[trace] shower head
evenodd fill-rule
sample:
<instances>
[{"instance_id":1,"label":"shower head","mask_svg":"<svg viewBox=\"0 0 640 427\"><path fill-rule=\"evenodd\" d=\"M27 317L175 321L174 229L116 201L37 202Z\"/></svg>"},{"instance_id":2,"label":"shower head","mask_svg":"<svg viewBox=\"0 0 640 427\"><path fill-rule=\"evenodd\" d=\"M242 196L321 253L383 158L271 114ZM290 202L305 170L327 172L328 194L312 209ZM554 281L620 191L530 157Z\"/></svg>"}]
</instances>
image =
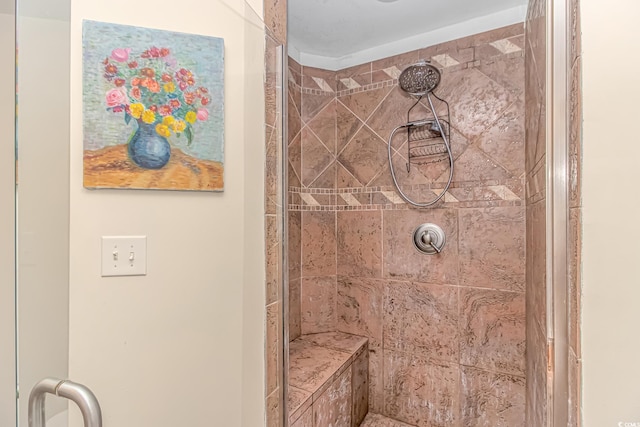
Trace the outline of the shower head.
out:
<instances>
[{"instance_id":1,"label":"shower head","mask_svg":"<svg viewBox=\"0 0 640 427\"><path fill-rule=\"evenodd\" d=\"M414 96L423 96L433 91L438 85L440 81L440 73L438 69L425 61L421 61L406 68L400 75L398 81L402 90Z\"/></svg>"}]
</instances>

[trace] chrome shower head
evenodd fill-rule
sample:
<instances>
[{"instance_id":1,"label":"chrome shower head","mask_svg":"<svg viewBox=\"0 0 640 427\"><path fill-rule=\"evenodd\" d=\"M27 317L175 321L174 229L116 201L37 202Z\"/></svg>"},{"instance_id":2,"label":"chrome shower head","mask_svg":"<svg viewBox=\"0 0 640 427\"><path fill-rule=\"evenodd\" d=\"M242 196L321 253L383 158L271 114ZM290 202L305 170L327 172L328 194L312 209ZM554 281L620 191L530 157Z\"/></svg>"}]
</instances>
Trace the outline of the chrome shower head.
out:
<instances>
[{"instance_id":1,"label":"chrome shower head","mask_svg":"<svg viewBox=\"0 0 640 427\"><path fill-rule=\"evenodd\" d=\"M405 70L403 70L398 79L400 88L411 95L421 97L433 91L438 85L440 81L440 71L435 67L424 61L408 66Z\"/></svg>"}]
</instances>

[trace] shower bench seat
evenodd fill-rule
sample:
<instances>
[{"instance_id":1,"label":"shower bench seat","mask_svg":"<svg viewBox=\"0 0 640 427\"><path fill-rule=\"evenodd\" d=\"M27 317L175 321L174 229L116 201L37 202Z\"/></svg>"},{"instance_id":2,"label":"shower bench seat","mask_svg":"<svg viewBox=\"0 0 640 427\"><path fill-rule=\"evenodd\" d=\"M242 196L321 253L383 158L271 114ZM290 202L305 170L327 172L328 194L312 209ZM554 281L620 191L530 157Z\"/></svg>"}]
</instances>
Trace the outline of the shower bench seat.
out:
<instances>
[{"instance_id":1,"label":"shower bench seat","mask_svg":"<svg viewBox=\"0 0 640 427\"><path fill-rule=\"evenodd\" d=\"M338 332L328 332L315 334L303 335L290 343L289 353L288 402L290 427L301 427L322 425L359 426L367 414L369 389L368 378L369 350L367 338Z\"/></svg>"}]
</instances>

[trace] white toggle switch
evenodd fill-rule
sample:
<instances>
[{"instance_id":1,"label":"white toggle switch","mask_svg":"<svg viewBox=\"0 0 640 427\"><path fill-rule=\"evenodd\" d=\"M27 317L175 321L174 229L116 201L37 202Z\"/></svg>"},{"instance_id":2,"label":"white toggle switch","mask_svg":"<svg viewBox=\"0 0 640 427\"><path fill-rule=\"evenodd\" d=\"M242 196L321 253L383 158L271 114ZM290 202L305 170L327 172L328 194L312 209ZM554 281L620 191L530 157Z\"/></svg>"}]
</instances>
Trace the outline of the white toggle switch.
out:
<instances>
[{"instance_id":1,"label":"white toggle switch","mask_svg":"<svg viewBox=\"0 0 640 427\"><path fill-rule=\"evenodd\" d=\"M119 276L146 275L146 236L102 236L102 276Z\"/></svg>"}]
</instances>

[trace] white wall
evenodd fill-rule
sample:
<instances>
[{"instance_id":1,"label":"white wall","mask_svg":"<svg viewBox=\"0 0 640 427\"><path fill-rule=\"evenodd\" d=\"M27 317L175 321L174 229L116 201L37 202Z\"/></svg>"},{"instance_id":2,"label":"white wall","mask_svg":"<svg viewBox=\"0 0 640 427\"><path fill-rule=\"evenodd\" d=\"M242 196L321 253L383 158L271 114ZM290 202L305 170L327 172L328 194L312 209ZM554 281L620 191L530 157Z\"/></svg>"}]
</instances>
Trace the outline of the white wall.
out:
<instances>
[{"instance_id":1,"label":"white wall","mask_svg":"<svg viewBox=\"0 0 640 427\"><path fill-rule=\"evenodd\" d=\"M15 380L14 315L14 204L14 113L15 109L14 96L15 43L14 34L14 16L0 13L0 64L0 252L0 426L15 426ZM12 8L8 1L2 0L3 10Z\"/></svg>"},{"instance_id":2,"label":"white wall","mask_svg":"<svg viewBox=\"0 0 640 427\"><path fill-rule=\"evenodd\" d=\"M582 327L583 369L583 403L584 427L599 427L618 426L620 422L640 423L640 332L640 274L637 269L640 256L640 204L637 187L640 180L640 145L637 126L639 113L640 85L637 80L640 61L637 44L640 37L637 28L640 21L640 3L630 0L614 0L606 3L582 1L584 128L583 229L583 323Z\"/></svg>"},{"instance_id":3,"label":"white wall","mask_svg":"<svg viewBox=\"0 0 640 427\"><path fill-rule=\"evenodd\" d=\"M264 370L262 366L264 305L245 307L245 300L264 299L263 210L248 202L263 197L263 164L260 160L263 143L261 109L245 106L245 85L248 73L261 77L261 72L246 69L247 46L257 46L244 39L254 33L246 32L244 2L233 0L229 8L218 1L179 3L168 0L88 0L72 2L71 43L71 122L70 337L70 377L91 387L101 402L105 425L122 427L235 426L256 427L249 421L262 418L264 410L262 400ZM94 191L82 189L81 36L82 18L216 36L225 38L225 70L226 152L224 193L205 193L108 190ZM147 235L148 275L143 277L100 278L100 235ZM252 98L256 105L263 105L261 85ZM71 426L81 426L77 411L73 410ZM242 377L247 368L253 367L251 378ZM258 355L245 356L246 351L260 349Z\"/></svg>"}]
</instances>

